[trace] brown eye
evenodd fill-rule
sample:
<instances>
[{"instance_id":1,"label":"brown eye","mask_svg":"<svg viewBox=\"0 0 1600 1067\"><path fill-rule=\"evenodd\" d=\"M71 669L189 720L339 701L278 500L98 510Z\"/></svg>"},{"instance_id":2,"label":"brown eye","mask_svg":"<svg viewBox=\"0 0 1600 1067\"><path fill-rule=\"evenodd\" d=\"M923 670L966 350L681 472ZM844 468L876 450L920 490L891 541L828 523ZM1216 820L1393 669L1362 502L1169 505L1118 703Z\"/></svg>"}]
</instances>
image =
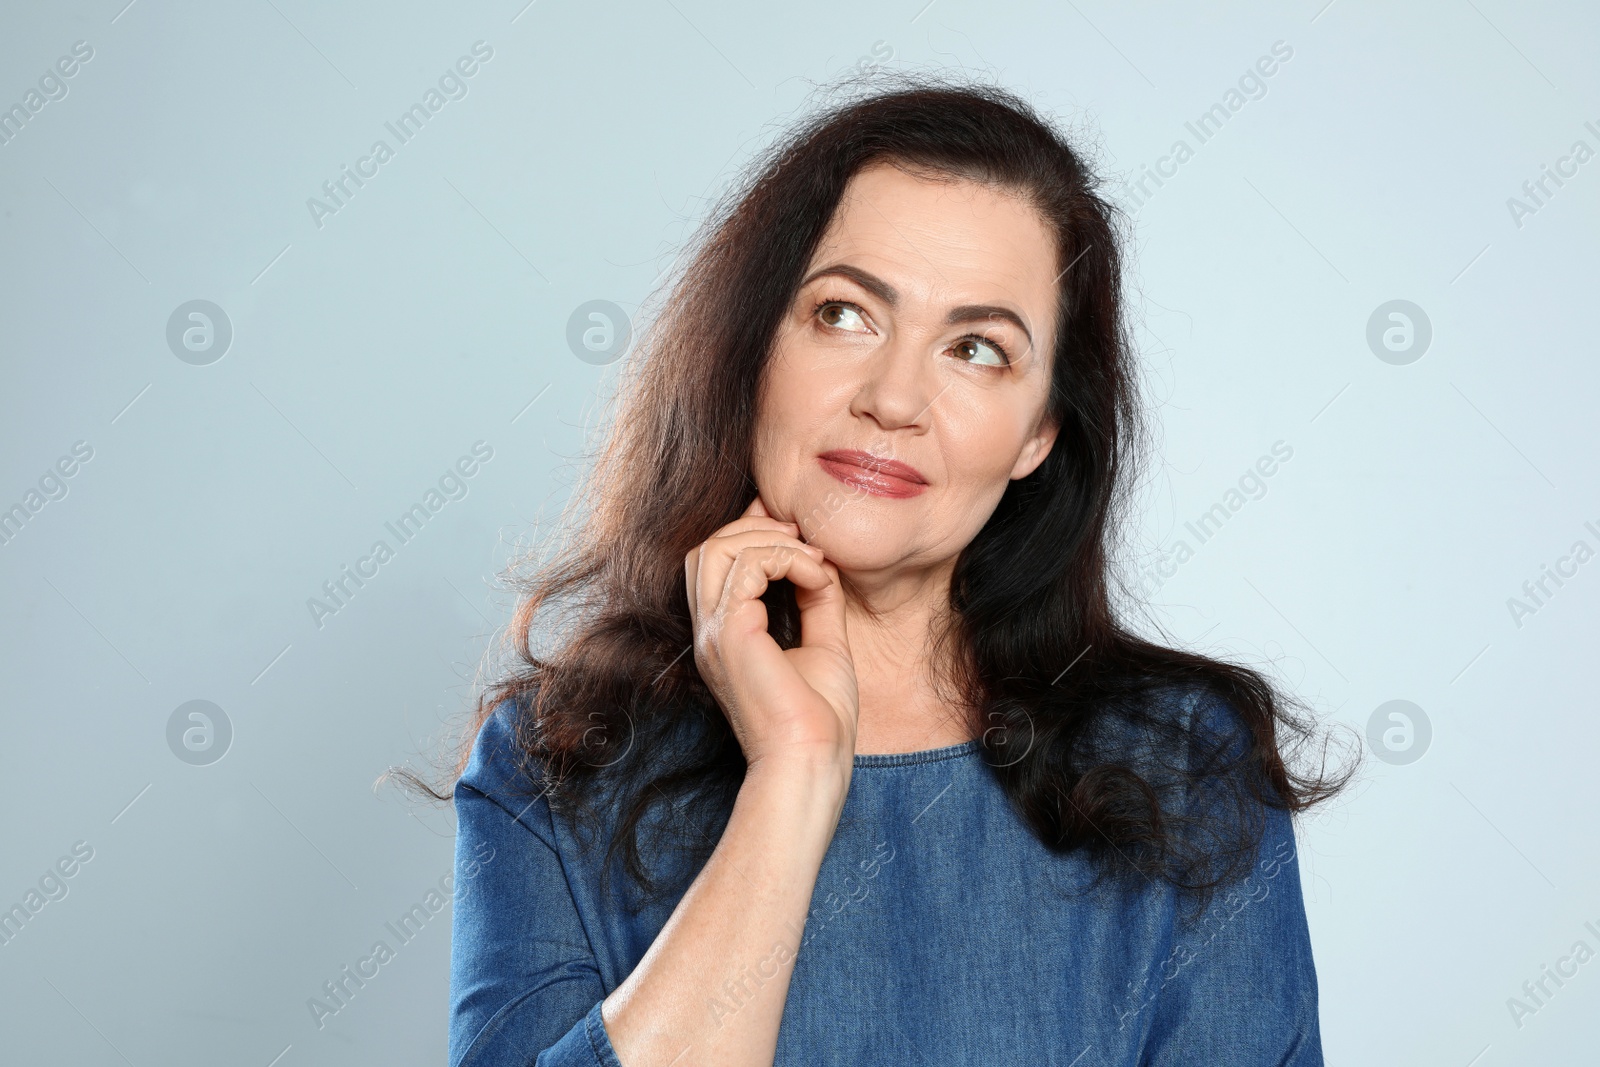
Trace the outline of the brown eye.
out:
<instances>
[{"instance_id":1,"label":"brown eye","mask_svg":"<svg viewBox=\"0 0 1600 1067\"><path fill-rule=\"evenodd\" d=\"M1010 364L1009 356L1003 347L978 337L966 337L957 342L954 348L960 358L978 365L1004 367ZM987 349L991 355L988 359L980 358L982 349ZM973 353L971 356L963 353Z\"/></svg>"},{"instance_id":2,"label":"brown eye","mask_svg":"<svg viewBox=\"0 0 1600 1067\"><path fill-rule=\"evenodd\" d=\"M859 332L866 327L858 308L847 302L832 300L824 300L816 306L815 312L822 322L835 328ZM852 318L857 322L857 326L849 325Z\"/></svg>"}]
</instances>

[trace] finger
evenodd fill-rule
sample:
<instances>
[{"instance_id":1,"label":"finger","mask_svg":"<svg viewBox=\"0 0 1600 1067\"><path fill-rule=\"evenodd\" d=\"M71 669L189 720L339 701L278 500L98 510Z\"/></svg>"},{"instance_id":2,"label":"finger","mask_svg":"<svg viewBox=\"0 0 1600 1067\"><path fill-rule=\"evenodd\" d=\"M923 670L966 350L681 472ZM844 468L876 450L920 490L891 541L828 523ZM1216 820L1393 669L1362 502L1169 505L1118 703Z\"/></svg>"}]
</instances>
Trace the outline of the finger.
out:
<instances>
[{"instance_id":1,"label":"finger","mask_svg":"<svg viewBox=\"0 0 1600 1067\"><path fill-rule=\"evenodd\" d=\"M724 618L737 617L749 611L743 623L752 629L759 625L764 631L766 624L766 608L759 598L772 582L786 577L800 586L819 588L831 580L822 563L804 550L808 546L776 545L755 545L740 549L732 559L717 602L717 612Z\"/></svg>"},{"instance_id":2,"label":"finger","mask_svg":"<svg viewBox=\"0 0 1600 1067\"><path fill-rule=\"evenodd\" d=\"M741 520L749 518L766 518L794 529L796 533L801 533L801 526L795 521L781 519L767 507L758 494L747 507L741 516Z\"/></svg>"},{"instance_id":3,"label":"finger","mask_svg":"<svg viewBox=\"0 0 1600 1067\"><path fill-rule=\"evenodd\" d=\"M821 551L782 530L759 529L706 540L700 547L696 583L697 603L714 610L721 602L730 571L739 552L752 548L787 548L800 553L810 559L822 559Z\"/></svg>"},{"instance_id":4,"label":"finger","mask_svg":"<svg viewBox=\"0 0 1600 1067\"><path fill-rule=\"evenodd\" d=\"M708 539L759 530L766 530L799 535L798 524L786 523L768 517L750 515L736 520L718 529ZM691 620L697 618L699 597L698 573L705 543L703 542L685 555L685 575L686 591Z\"/></svg>"},{"instance_id":5,"label":"finger","mask_svg":"<svg viewBox=\"0 0 1600 1067\"><path fill-rule=\"evenodd\" d=\"M800 616L801 632L801 645L807 647L825 647L849 656L845 608L845 596L836 566L831 562L823 561L815 567L825 580L815 584L802 580L801 576L793 574L789 577L796 586L796 601Z\"/></svg>"},{"instance_id":6,"label":"finger","mask_svg":"<svg viewBox=\"0 0 1600 1067\"><path fill-rule=\"evenodd\" d=\"M767 517L750 515L733 521L718 529L707 539L724 538L737 534L763 530L798 536L800 529L797 524ZM692 616L695 612L698 600L698 570L707 543L703 542L685 556L685 569L686 587Z\"/></svg>"},{"instance_id":7,"label":"finger","mask_svg":"<svg viewBox=\"0 0 1600 1067\"><path fill-rule=\"evenodd\" d=\"M725 537L733 534L759 530L777 530L799 536L800 530L798 524L765 516L745 516L734 520L715 531L710 537Z\"/></svg>"}]
</instances>

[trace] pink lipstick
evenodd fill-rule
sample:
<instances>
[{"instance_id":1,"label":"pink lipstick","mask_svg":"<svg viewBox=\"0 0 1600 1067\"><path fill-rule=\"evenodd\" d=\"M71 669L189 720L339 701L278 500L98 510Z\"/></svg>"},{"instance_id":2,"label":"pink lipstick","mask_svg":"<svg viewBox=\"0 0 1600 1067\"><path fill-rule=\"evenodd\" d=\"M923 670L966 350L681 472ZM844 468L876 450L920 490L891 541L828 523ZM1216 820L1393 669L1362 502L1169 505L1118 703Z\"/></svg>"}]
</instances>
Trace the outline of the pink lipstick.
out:
<instances>
[{"instance_id":1,"label":"pink lipstick","mask_svg":"<svg viewBox=\"0 0 1600 1067\"><path fill-rule=\"evenodd\" d=\"M860 451L844 449L825 452L818 457L819 463L826 472L843 483L870 494L893 498L908 498L918 495L928 487L920 472L906 464Z\"/></svg>"}]
</instances>

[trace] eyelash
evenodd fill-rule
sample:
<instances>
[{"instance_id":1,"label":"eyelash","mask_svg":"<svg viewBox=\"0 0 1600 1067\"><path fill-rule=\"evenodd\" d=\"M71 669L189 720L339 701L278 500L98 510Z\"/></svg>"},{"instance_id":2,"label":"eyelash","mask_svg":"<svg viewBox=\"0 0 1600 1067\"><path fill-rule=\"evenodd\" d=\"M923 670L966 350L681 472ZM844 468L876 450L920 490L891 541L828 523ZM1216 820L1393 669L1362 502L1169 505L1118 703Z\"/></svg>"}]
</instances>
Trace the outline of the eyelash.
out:
<instances>
[{"instance_id":1,"label":"eyelash","mask_svg":"<svg viewBox=\"0 0 1600 1067\"><path fill-rule=\"evenodd\" d=\"M969 333L957 339L955 343L966 341L974 341L990 347L996 351L1005 362L1005 367L1010 367L1012 363L1011 354L1004 345L979 335ZM864 309L852 301L833 298L822 298L815 303L811 312L813 319L824 306L836 304L852 308L864 316ZM979 366L988 366L985 364L973 364Z\"/></svg>"}]
</instances>

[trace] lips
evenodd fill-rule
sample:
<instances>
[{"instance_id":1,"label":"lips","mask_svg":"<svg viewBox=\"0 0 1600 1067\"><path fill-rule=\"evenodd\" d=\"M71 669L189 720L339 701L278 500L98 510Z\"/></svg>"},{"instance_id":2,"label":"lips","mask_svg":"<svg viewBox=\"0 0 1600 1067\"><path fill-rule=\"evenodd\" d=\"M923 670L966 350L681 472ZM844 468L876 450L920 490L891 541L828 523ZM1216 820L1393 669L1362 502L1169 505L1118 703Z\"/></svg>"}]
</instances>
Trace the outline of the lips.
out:
<instances>
[{"instance_id":1,"label":"lips","mask_svg":"<svg viewBox=\"0 0 1600 1067\"><path fill-rule=\"evenodd\" d=\"M819 463L825 471L838 480L870 494L895 498L906 498L918 495L927 488L926 480L915 468L900 462L857 450L832 450L818 456Z\"/></svg>"}]
</instances>

